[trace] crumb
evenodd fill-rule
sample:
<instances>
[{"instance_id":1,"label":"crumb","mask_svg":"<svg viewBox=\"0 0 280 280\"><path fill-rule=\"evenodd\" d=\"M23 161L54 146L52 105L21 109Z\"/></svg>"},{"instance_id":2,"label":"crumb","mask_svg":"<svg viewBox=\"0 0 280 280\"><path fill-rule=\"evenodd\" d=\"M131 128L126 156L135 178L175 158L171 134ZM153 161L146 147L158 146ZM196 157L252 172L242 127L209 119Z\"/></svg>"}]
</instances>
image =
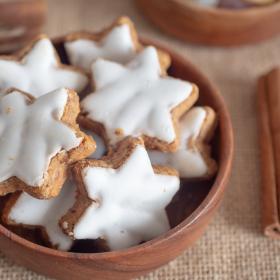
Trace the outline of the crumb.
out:
<instances>
[{"instance_id":1,"label":"crumb","mask_svg":"<svg viewBox=\"0 0 280 280\"><path fill-rule=\"evenodd\" d=\"M67 229L69 225L68 222L64 221L66 222L63 222L62 227L65 229Z\"/></svg>"},{"instance_id":2,"label":"crumb","mask_svg":"<svg viewBox=\"0 0 280 280\"><path fill-rule=\"evenodd\" d=\"M12 111L12 108L10 107L6 107L5 109L5 113L8 114Z\"/></svg>"},{"instance_id":3,"label":"crumb","mask_svg":"<svg viewBox=\"0 0 280 280\"><path fill-rule=\"evenodd\" d=\"M115 129L115 134L119 136L123 136L124 134L123 129L122 128L119 128Z\"/></svg>"}]
</instances>

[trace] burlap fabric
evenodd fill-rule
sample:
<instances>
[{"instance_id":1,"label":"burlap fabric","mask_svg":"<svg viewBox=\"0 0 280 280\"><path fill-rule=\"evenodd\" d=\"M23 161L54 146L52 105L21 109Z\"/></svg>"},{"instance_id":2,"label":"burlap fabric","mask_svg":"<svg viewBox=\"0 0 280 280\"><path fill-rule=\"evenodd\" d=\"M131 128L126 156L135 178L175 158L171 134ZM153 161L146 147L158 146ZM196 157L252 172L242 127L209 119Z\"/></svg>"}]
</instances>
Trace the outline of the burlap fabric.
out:
<instances>
[{"instance_id":1,"label":"burlap fabric","mask_svg":"<svg viewBox=\"0 0 280 280\"><path fill-rule=\"evenodd\" d=\"M179 280L188 279L280 279L280 242L269 240L262 235L260 223L260 183L259 160L256 102L256 80L258 76L267 71L274 65L280 64L280 36L267 42L253 46L249 46L238 48L213 48L203 47L186 44L161 33L146 21L134 6L134 1L128 0L86 0L80 1L71 0L49 1L49 19L46 30L51 35L58 35L65 32L82 28L97 29L110 22L119 15L128 15L134 20L141 34L158 40L172 47L190 60L206 73L219 88L227 103L231 114L235 133L235 157L231 181L222 206L204 235L193 248L187 250L184 254L168 265L141 279ZM28 271L24 268L16 266L0 254L0 280L42 280L47 278Z\"/></svg>"}]
</instances>

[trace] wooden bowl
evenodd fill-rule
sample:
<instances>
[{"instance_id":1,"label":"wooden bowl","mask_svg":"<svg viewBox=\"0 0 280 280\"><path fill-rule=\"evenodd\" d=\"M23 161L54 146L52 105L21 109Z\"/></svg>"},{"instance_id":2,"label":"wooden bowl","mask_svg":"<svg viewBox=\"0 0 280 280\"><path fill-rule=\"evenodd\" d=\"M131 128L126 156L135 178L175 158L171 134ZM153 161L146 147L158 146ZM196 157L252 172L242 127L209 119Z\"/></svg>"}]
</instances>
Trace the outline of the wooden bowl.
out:
<instances>
[{"instance_id":1,"label":"wooden bowl","mask_svg":"<svg viewBox=\"0 0 280 280\"><path fill-rule=\"evenodd\" d=\"M214 155L219 165L217 176L212 181L189 183L185 182L178 194L168 208L168 214L173 228L165 234L145 243L125 250L101 253L84 253L62 252L41 246L24 239L0 225L0 248L5 254L16 262L36 272L61 280L73 280L104 279L108 280L127 279L145 274L165 264L179 255L190 246L201 236L219 205L223 196L230 174L233 155L233 136L232 127L228 111L222 98L215 87L211 84L209 80L188 61L170 50L163 48L171 54L172 60L172 65L169 72L173 76L192 81L200 87L200 93L199 104L212 106L219 115L219 124L213 141ZM60 40L55 42L61 58L66 61L63 45ZM153 43L149 44L158 45Z\"/></svg>"},{"instance_id":2,"label":"wooden bowl","mask_svg":"<svg viewBox=\"0 0 280 280\"><path fill-rule=\"evenodd\" d=\"M232 46L259 42L274 36L280 32L280 3L269 5L262 7L255 7L238 10L234 10L218 8L210 8L198 5L194 3L188 3L183 0L169 0L165 1L157 0L137 0L138 6L147 17L163 31L188 42L205 44L209 45Z\"/></svg>"},{"instance_id":3,"label":"wooden bowl","mask_svg":"<svg viewBox=\"0 0 280 280\"><path fill-rule=\"evenodd\" d=\"M0 52L7 52L21 48L27 42L34 37L40 32L42 28L46 18L47 6L45 0L0 0Z\"/></svg>"}]
</instances>

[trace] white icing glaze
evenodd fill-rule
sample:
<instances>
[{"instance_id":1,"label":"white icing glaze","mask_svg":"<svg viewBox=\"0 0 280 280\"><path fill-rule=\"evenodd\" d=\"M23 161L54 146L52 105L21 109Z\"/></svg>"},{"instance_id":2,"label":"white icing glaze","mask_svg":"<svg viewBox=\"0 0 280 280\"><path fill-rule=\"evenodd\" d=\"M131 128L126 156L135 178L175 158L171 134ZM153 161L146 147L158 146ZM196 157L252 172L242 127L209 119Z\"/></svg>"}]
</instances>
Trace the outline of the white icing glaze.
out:
<instances>
[{"instance_id":1,"label":"white icing glaze","mask_svg":"<svg viewBox=\"0 0 280 280\"><path fill-rule=\"evenodd\" d=\"M44 177L51 159L58 153L63 150L69 151L80 144L82 139L76 136L75 131L60 121L67 103L68 97L68 93L66 89L60 89L42 96L37 99L31 104L29 104L29 98L19 92L15 91L4 96L0 101L0 183L11 177L15 176L30 186L39 186L43 183Z\"/></svg>"},{"instance_id":2,"label":"white icing glaze","mask_svg":"<svg viewBox=\"0 0 280 280\"><path fill-rule=\"evenodd\" d=\"M170 228L165 208L170 202L172 198L179 189L179 181L178 177L165 175L155 174L151 165L147 152L144 147L139 145L135 149L127 160L120 168L116 169L96 167L87 167L82 170L83 178L84 182L89 198L93 200L92 204L88 207L78 222L74 227L74 237L77 239L83 239L87 238L94 239L101 237L105 238L111 250L116 250L136 245L142 241L146 241L166 232Z\"/></svg>"},{"instance_id":3,"label":"white icing glaze","mask_svg":"<svg viewBox=\"0 0 280 280\"><path fill-rule=\"evenodd\" d=\"M96 91L85 98L81 104L84 113L87 113L87 117L103 124L111 144L115 143L128 135L136 137L144 134L170 143L175 140L176 136L172 121L171 110L189 97L192 91L192 84L181 80L168 77L160 77L160 65L156 49L153 47L148 47L125 67L119 64L113 62L102 60L97 60L92 67L93 79L96 87ZM124 135L118 135L115 133L116 129L121 129Z\"/></svg>"},{"instance_id":4,"label":"white icing glaze","mask_svg":"<svg viewBox=\"0 0 280 280\"><path fill-rule=\"evenodd\" d=\"M21 224L27 226L39 226L44 227L48 236L49 240L53 246L57 246L59 250L67 251L71 248L73 241L66 235L62 231L59 226L59 221L62 216L72 207L75 201L75 196L76 188L74 183L69 179L64 185L60 193L57 197L47 200L43 200L35 198L31 196L26 193L22 193L12 208L9 214L8 218L17 224Z\"/></svg>"},{"instance_id":5,"label":"white icing glaze","mask_svg":"<svg viewBox=\"0 0 280 280\"><path fill-rule=\"evenodd\" d=\"M91 65L96 59L101 58L124 64L131 60L135 54L135 49L129 26L126 24L114 27L101 41L97 42L92 40L86 39L81 38L76 40L65 43L65 49L72 65L80 67L89 72L91 69Z\"/></svg>"},{"instance_id":6,"label":"white icing glaze","mask_svg":"<svg viewBox=\"0 0 280 280\"><path fill-rule=\"evenodd\" d=\"M6 90L11 87L20 89L31 94L35 97L38 97L57 88L65 87L73 89L79 92L84 89L88 82L87 76L79 72L59 67L55 50L49 39L44 38L39 40L20 62L19 61L0 59L0 91L4 92Z\"/></svg>"},{"instance_id":7,"label":"white icing glaze","mask_svg":"<svg viewBox=\"0 0 280 280\"><path fill-rule=\"evenodd\" d=\"M96 144L96 150L87 158L95 159L99 159L103 156L105 155L107 150L104 142L102 138L98 135L89 130L83 130L86 134L92 136Z\"/></svg>"},{"instance_id":8,"label":"white icing glaze","mask_svg":"<svg viewBox=\"0 0 280 280\"><path fill-rule=\"evenodd\" d=\"M180 177L189 178L201 177L206 175L208 171L208 167L200 151L194 146L190 148L188 144L191 139L195 141L199 135L203 124L206 117L206 110L202 107L195 107L185 114L185 115L180 122L181 134L180 145L178 150L174 153L163 153L159 151L148 151L152 164L162 165L166 166L170 166L178 170Z\"/></svg>"}]
</instances>

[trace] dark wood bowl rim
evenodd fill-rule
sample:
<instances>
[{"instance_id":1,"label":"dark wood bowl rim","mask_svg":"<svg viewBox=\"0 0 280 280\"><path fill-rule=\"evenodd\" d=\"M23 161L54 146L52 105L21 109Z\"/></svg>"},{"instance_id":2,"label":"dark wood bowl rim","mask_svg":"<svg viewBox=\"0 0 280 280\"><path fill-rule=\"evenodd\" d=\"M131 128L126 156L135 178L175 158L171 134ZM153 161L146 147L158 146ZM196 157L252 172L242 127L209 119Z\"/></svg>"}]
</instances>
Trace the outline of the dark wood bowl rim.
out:
<instances>
[{"instance_id":1,"label":"dark wood bowl rim","mask_svg":"<svg viewBox=\"0 0 280 280\"><path fill-rule=\"evenodd\" d=\"M280 12L280 2L274 4L266 5L262 7L252 7L241 9L231 9L223 8L207 7L193 3L182 3L181 0L173 0L175 5L176 4L182 7L182 9L188 9L194 12L195 13L208 14L212 16L219 17L228 17L228 19L233 20L237 17L240 21L240 17L247 18L245 17L254 16L259 16L263 15L268 14L275 11L275 10L279 10Z\"/></svg>"},{"instance_id":2,"label":"dark wood bowl rim","mask_svg":"<svg viewBox=\"0 0 280 280\"><path fill-rule=\"evenodd\" d=\"M9 7L14 8L15 6L22 7L28 7L32 2L32 5L40 5L44 4L45 7L45 1L43 0L28 0L24 1L20 0L10 1L11 0L7 0L5 1L0 1L0 8L5 7Z\"/></svg>"},{"instance_id":3,"label":"dark wood bowl rim","mask_svg":"<svg viewBox=\"0 0 280 280\"><path fill-rule=\"evenodd\" d=\"M195 211L179 224L164 234L158 237L139 245L130 248L117 251L98 253L77 253L61 251L39 245L25 239L12 232L0 224L0 234L4 235L21 246L28 248L30 250L36 250L42 254L64 258L75 259L97 260L114 258L115 257L128 257L131 255L144 253L146 248L155 246L174 238L178 235L187 234L199 219L203 218L219 201L225 190L230 174L232 164L234 147L233 132L230 116L224 101L218 90L200 70L185 58L175 52L169 50L169 48L165 47L161 44L154 42L154 40L140 40L147 44L152 44L168 52L175 61L181 61L185 68L192 69L192 72L202 80L208 86L210 94L216 99L216 103L219 107L219 123L220 127L222 148L219 153L221 155L218 172L214 182L209 192L205 198ZM54 42L60 41L55 37ZM228 150L225 151L226 146Z\"/></svg>"}]
</instances>

